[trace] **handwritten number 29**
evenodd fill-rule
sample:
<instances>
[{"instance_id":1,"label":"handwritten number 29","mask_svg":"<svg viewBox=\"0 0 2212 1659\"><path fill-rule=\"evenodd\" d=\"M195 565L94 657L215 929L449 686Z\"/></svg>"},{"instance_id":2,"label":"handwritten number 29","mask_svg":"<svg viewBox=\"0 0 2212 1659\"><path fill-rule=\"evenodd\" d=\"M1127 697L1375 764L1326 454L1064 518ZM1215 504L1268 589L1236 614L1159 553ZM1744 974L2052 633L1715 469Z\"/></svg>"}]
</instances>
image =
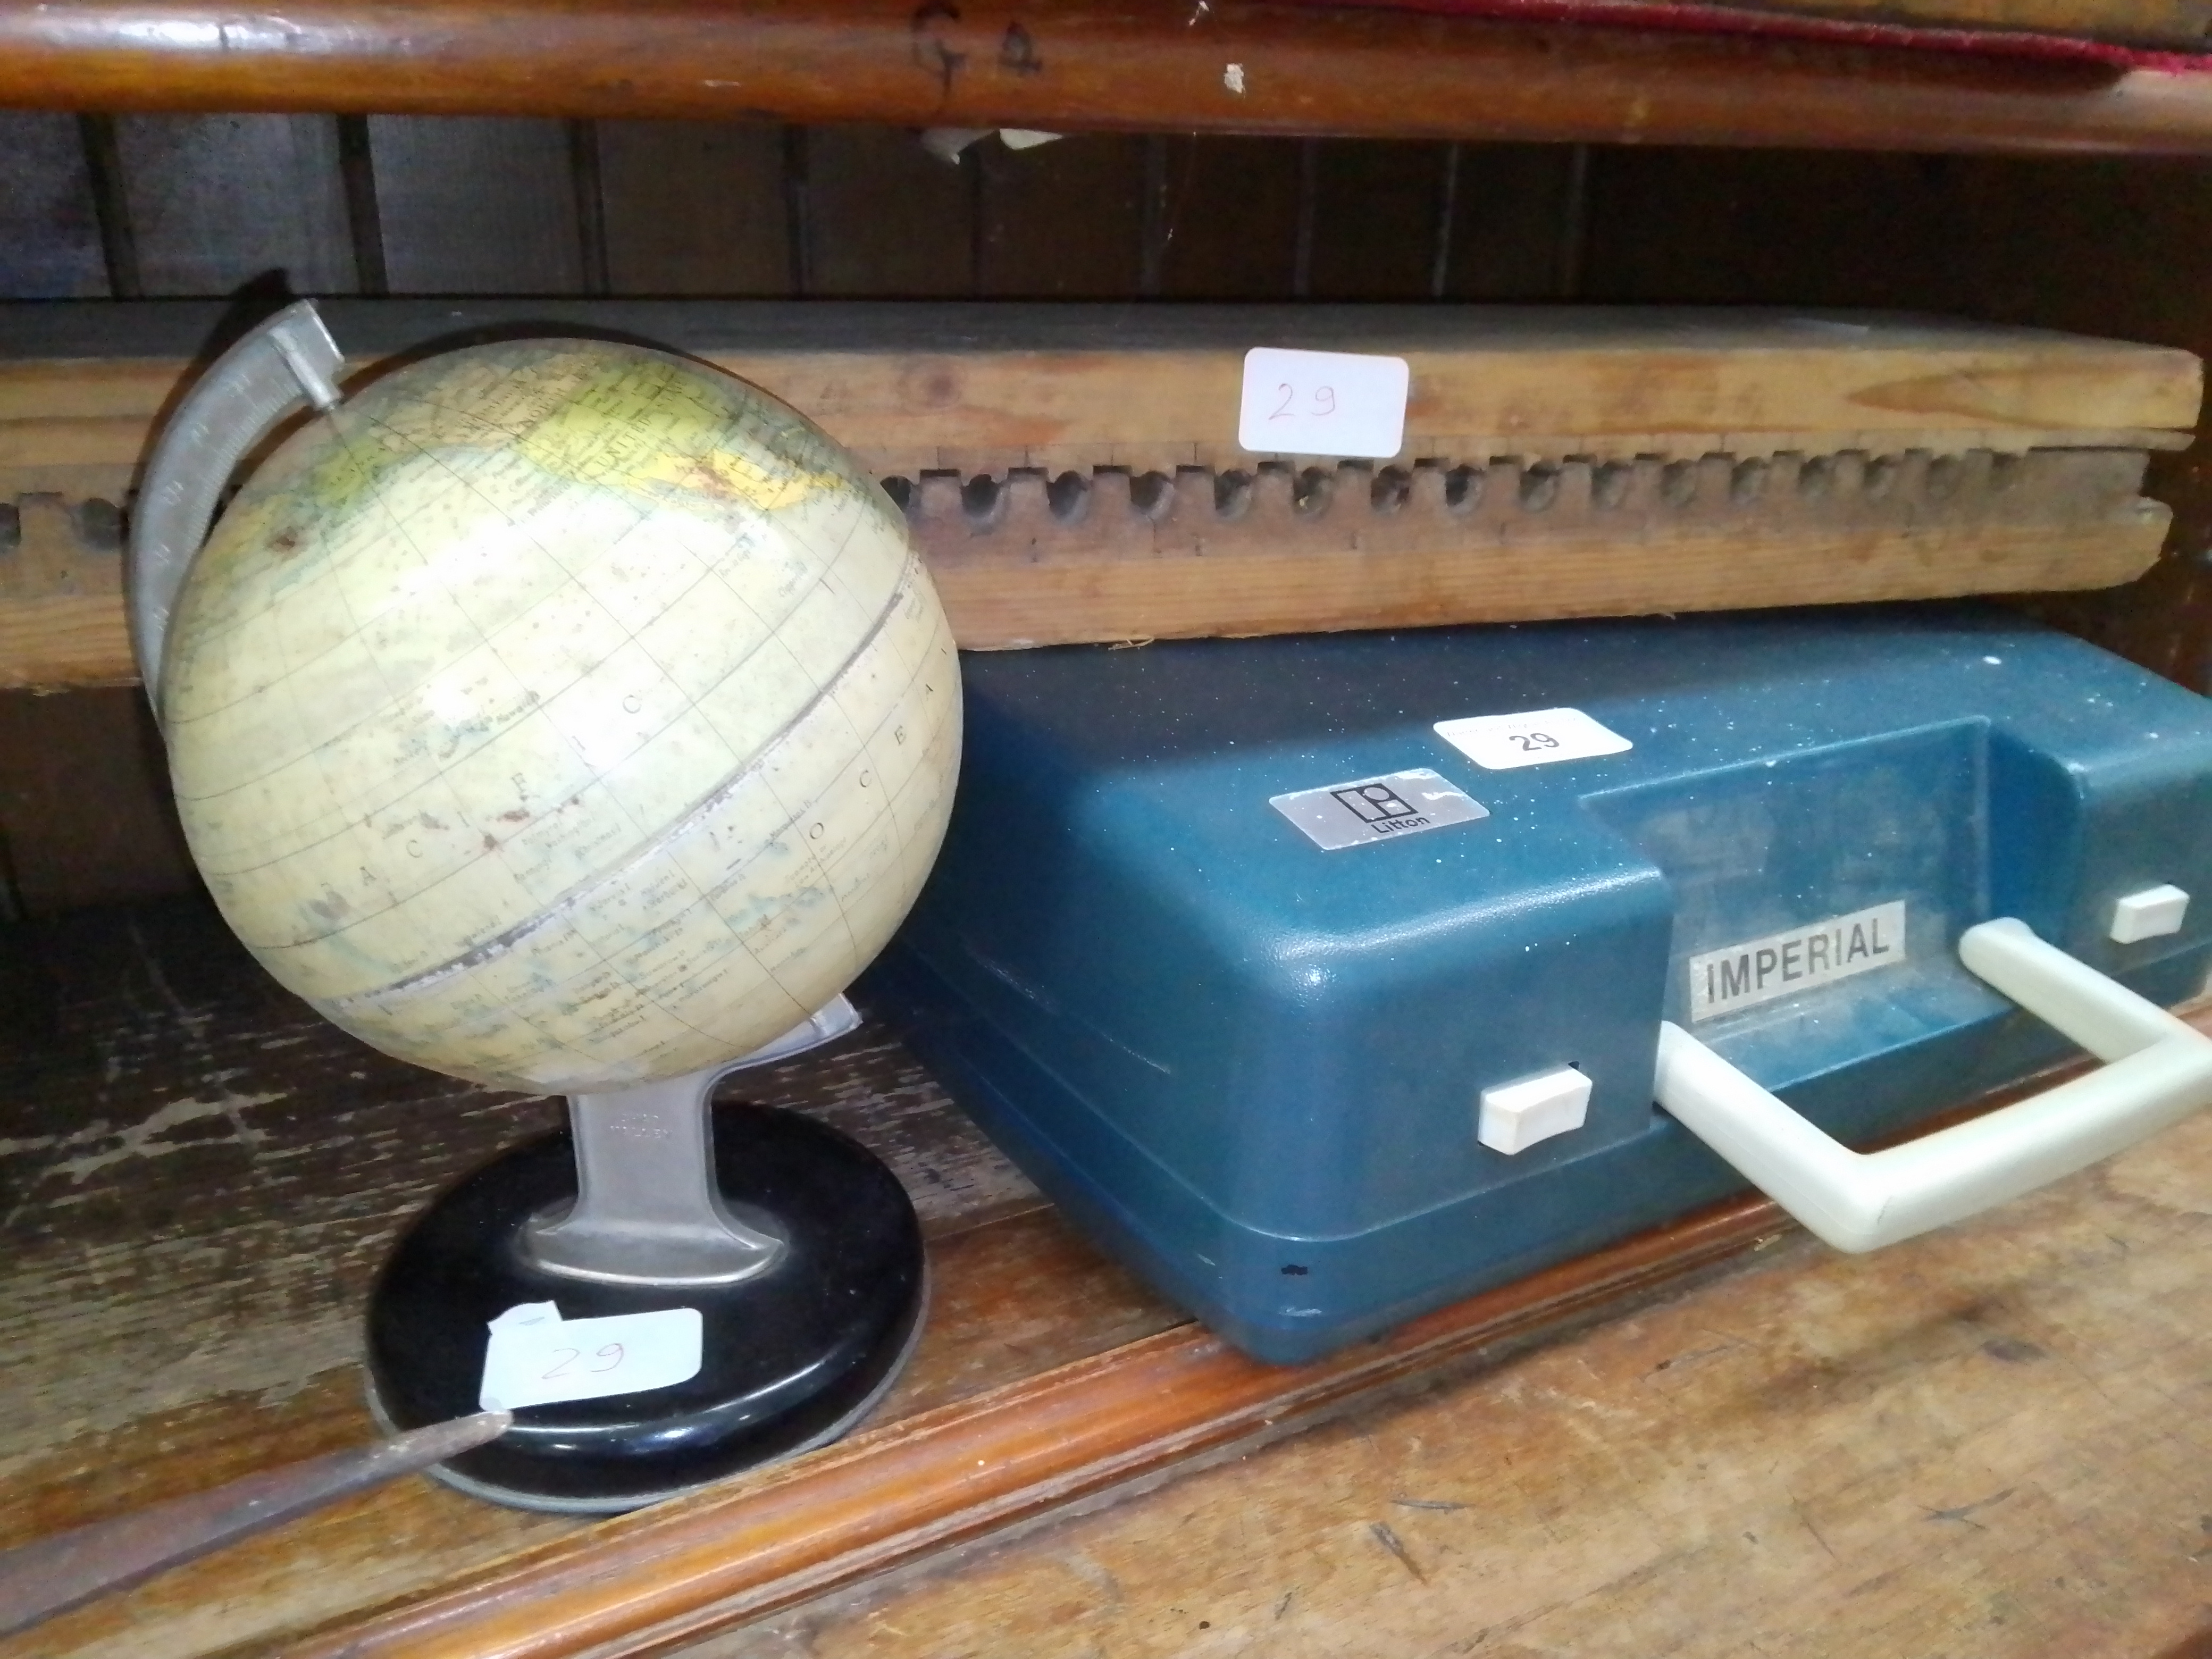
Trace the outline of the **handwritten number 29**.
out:
<instances>
[{"instance_id":1,"label":"handwritten number 29","mask_svg":"<svg viewBox=\"0 0 2212 1659\"><path fill-rule=\"evenodd\" d=\"M621 1364L624 1357L624 1348L621 1343L609 1343L595 1352L592 1358L601 1362L584 1367L586 1371L601 1374L612 1370ZM559 1357L551 1368L543 1374L544 1380L552 1380L568 1373L583 1356L580 1349L564 1347L554 1351Z\"/></svg>"},{"instance_id":2,"label":"handwritten number 29","mask_svg":"<svg viewBox=\"0 0 2212 1659\"><path fill-rule=\"evenodd\" d=\"M1333 387L1325 386L1314 388L1310 395L1309 409L1300 411L1293 407L1297 400L1297 392L1290 383L1279 384L1280 400L1268 419L1297 418L1301 412L1313 418L1325 418L1335 413L1336 397Z\"/></svg>"}]
</instances>

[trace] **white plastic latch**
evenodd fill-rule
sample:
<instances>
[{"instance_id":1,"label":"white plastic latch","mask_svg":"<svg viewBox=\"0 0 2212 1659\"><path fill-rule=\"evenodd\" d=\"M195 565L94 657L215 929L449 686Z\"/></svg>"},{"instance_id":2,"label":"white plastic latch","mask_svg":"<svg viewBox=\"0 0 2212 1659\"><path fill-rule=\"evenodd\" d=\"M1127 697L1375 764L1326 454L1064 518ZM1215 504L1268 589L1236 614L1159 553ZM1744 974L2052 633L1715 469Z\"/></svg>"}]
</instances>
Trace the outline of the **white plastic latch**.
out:
<instances>
[{"instance_id":1,"label":"white plastic latch","mask_svg":"<svg viewBox=\"0 0 2212 1659\"><path fill-rule=\"evenodd\" d=\"M1482 1091L1477 1139L1485 1146L1506 1155L1516 1154L1541 1140L1581 1127L1585 1121L1591 1088L1591 1079L1572 1066L1564 1066L1531 1078Z\"/></svg>"},{"instance_id":2,"label":"white plastic latch","mask_svg":"<svg viewBox=\"0 0 2212 1659\"><path fill-rule=\"evenodd\" d=\"M2125 944L2177 933L2182 927L2191 897L2186 891L2171 884L2160 884L2122 896L2115 903L2108 933L2114 942Z\"/></svg>"}]
</instances>

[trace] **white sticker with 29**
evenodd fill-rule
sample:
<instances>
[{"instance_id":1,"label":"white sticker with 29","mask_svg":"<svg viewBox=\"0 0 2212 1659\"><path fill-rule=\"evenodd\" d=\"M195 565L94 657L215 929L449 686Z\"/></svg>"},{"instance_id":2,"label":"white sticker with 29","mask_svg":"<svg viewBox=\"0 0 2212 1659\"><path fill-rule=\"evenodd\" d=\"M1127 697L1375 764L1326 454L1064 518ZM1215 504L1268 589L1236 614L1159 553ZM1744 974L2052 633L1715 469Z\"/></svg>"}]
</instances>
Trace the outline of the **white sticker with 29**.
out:
<instances>
[{"instance_id":1,"label":"white sticker with 29","mask_svg":"<svg viewBox=\"0 0 2212 1659\"><path fill-rule=\"evenodd\" d=\"M1577 708L1556 708L1509 714L1462 718L1435 723L1434 729L1439 736L1486 770L1509 769L1624 752L1633 744Z\"/></svg>"},{"instance_id":2,"label":"white sticker with 29","mask_svg":"<svg viewBox=\"0 0 2212 1659\"><path fill-rule=\"evenodd\" d=\"M555 1303L514 1305L491 1322L478 1403L483 1410L516 1410L532 1406L646 1391L686 1381L699 1373L702 1355L702 1322L697 1309L684 1308L563 1321Z\"/></svg>"},{"instance_id":3,"label":"white sticker with 29","mask_svg":"<svg viewBox=\"0 0 2212 1659\"><path fill-rule=\"evenodd\" d=\"M1237 441L1244 450L1257 454L1390 459L1402 448L1410 378L1407 361L1395 356L1255 347L1245 355Z\"/></svg>"}]
</instances>

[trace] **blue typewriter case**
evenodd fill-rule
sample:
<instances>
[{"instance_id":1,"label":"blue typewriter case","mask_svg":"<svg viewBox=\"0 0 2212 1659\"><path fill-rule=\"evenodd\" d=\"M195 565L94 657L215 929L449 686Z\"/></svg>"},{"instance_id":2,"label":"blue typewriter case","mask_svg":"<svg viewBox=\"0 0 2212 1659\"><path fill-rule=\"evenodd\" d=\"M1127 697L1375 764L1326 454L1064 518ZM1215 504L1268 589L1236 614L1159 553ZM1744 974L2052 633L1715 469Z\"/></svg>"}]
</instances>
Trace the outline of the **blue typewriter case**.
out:
<instances>
[{"instance_id":1,"label":"blue typewriter case","mask_svg":"<svg viewBox=\"0 0 2212 1659\"><path fill-rule=\"evenodd\" d=\"M1756 1161L1659 1106L1668 1055L1708 1070L1844 1143L1864 1144L2075 1051L1960 957L1973 941L2071 957L2162 1006L2203 989L2212 945L2212 703L2078 641L1983 612L1738 617L1059 648L966 659L967 744L958 805L934 877L872 985L957 1099L1091 1234L1232 1341L1265 1359L1295 1361L1692 1210L1755 1179L1792 1203ZM2068 1028L2110 1060L2182 1026L2115 988L2118 1012ZM2209 1043L2194 1037L2195 1082L2164 1080L2163 1122L2205 1096ZM2092 1146L2014 1179L2009 1192L2098 1155ZM2034 1133L2067 1133L2059 1101Z\"/></svg>"}]
</instances>

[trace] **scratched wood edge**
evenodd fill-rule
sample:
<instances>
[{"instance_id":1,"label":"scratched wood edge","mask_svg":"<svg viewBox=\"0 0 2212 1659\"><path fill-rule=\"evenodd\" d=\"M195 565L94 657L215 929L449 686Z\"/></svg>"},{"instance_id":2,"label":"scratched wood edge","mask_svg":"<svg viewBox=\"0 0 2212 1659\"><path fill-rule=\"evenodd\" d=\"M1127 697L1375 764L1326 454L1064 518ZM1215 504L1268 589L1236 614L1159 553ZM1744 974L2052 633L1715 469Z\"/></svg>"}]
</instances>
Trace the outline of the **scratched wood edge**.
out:
<instances>
[{"instance_id":1,"label":"scratched wood edge","mask_svg":"<svg viewBox=\"0 0 2212 1659\"><path fill-rule=\"evenodd\" d=\"M1189 1323L843 1443L762 1479L615 1522L495 1565L464 1583L359 1621L281 1641L267 1650L316 1659L404 1654L413 1659L543 1659L585 1652L634 1652L760 1614L991 1531L1255 1432L1306 1415L1703 1265L1785 1226L1779 1212L1763 1201L1746 1200L1415 1321L1385 1338L1304 1367L1265 1366Z\"/></svg>"},{"instance_id":2,"label":"scratched wood edge","mask_svg":"<svg viewBox=\"0 0 2212 1659\"><path fill-rule=\"evenodd\" d=\"M1625 543L1548 541L1379 552L1311 550L1192 557L931 558L933 575L961 648L992 651L1054 644L1287 633L1954 598L1974 594L2102 589L2138 578L2156 562L2166 526L2162 512L2153 521L2066 526L1978 526L1899 533L1768 536L1747 556L1743 531ZM44 691L137 683L122 594L106 593L0 599L0 690Z\"/></svg>"},{"instance_id":3,"label":"scratched wood edge","mask_svg":"<svg viewBox=\"0 0 2212 1659\"><path fill-rule=\"evenodd\" d=\"M425 0L401 8L368 0L300 0L279 29L241 29L215 0L58 0L0 8L0 105L29 108L645 116L1135 131L1181 131L1443 139L1755 144L2008 153L2202 153L2212 149L2212 76L1884 46L1218 0L1076 0L915 8L911 0L757 0L739 9L699 0L587 0L553 9L515 0Z\"/></svg>"},{"instance_id":4,"label":"scratched wood edge","mask_svg":"<svg viewBox=\"0 0 2212 1659\"><path fill-rule=\"evenodd\" d=\"M1928 528L1904 533L1763 534L1754 526L1646 541L1527 541L1443 549L1206 554L1203 557L1121 557L951 560L932 558L932 575L963 649L1008 649L1044 645L1754 609L1783 605L1936 599L1980 594L2110 588L2139 577L2156 562L2166 527L2163 512L2153 522L2068 526Z\"/></svg>"},{"instance_id":5,"label":"scratched wood edge","mask_svg":"<svg viewBox=\"0 0 2212 1659\"><path fill-rule=\"evenodd\" d=\"M1247 1438L1299 1424L1516 1340L1532 1340L1741 1252L1796 1224L1770 1201L1739 1199L1417 1319L1391 1334L1304 1367L1272 1368L1246 1358L1194 1325L1186 1325L871 1431L782 1467L511 1556L407 1602L234 1654L282 1653L319 1659L566 1659L642 1654L744 1622L1158 1474ZM1906 1139L2000 1108L2089 1068L2077 1060L1983 1097L1916 1127ZM2212 1036L2212 997L2177 1011Z\"/></svg>"}]
</instances>

